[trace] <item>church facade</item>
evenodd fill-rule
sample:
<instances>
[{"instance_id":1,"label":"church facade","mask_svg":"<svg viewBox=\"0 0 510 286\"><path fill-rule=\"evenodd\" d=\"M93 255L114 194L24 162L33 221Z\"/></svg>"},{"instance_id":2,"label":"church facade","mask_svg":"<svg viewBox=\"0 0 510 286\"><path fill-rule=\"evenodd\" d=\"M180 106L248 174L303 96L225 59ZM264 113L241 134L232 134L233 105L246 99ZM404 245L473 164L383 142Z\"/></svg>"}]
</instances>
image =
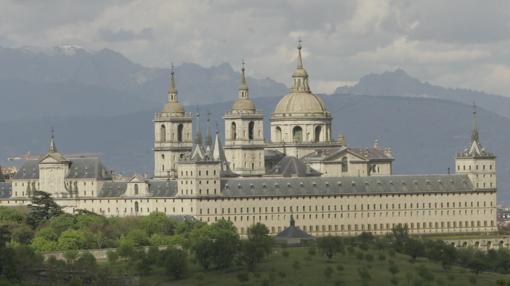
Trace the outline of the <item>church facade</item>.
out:
<instances>
[{"instance_id":1,"label":"church facade","mask_svg":"<svg viewBox=\"0 0 510 286\"><path fill-rule=\"evenodd\" d=\"M35 190L47 191L68 213L83 209L107 216L127 216L146 215L157 211L169 215L188 216L210 224L222 218L232 221L242 236L250 226L259 222L267 225L272 235L278 233L286 227L291 216L295 219L295 226L315 236L330 235L355 235L365 231L383 235L399 224L406 225L413 234L488 232L496 231L496 156L482 148L476 124L476 109L473 114L473 128L470 145L456 156L455 174L441 175L394 175L392 171L393 158L391 149L379 146L377 141L369 148L357 148L348 146L343 135L332 138L332 116L321 98L312 93L307 72L304 67L299 44L297 68L292 75L292 87L277 105L270 117L270 138L264 138L264 115L250 98L243 64L238 98L224 116L225 137L222 144L218 131L213 136L209 122L203 137L199 123L179 102L174 74L172 69L167 103L154 119L154 178L149 178L135 175L128 180L116 180L98 158L65 156L58 151L52 134L48 153L39 159L25 162L13 178L6 182L0 182L0 206L26 205Z\"/></svg>"}]
</instances>

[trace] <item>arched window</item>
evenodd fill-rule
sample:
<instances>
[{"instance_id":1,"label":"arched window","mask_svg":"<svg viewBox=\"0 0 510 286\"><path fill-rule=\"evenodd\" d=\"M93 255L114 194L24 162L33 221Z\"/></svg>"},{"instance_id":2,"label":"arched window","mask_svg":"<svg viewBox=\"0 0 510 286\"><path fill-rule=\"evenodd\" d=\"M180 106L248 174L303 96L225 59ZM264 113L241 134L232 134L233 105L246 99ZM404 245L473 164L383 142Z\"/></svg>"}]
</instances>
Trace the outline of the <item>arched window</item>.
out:
<instances>
[{"instance_id":1,"label":"arched window","mask_svg":"<svg viewBox=\"0 0 510 286\"><path fill-rule=\"evenodd\" d=\"M135 202L134 205L135 212L138 213L139 209L139 205L138 202Z\"/></svg>"},{"instance_id":2,"label":"arched window","mask_svg":"<svg viewBox=\"0 0 510 286\"><path fill-rule=\"evenodd\" d=\"M348 172L348 162L347 157L343 157L341 163L342 172Z\"/></svg>"},{"instance_id":3,"label":"arched window","mask_svg":"<svg viewBox=\"0 0 510 286\"><path fill-rule=\"evenodd\" d=\"M319 142L321 137L321 126L316 126L315 131L315 135L314 140L315 142Z\"/></svg>"},{"instance_id":4,"label":"arched window","mask_svg":"<svg viewBox=\"0 0 510 286\"><path fill-rule=\"evenodd\" d=\"M232 140L236 140L237 136L236 130L236 126L235 122L232 122L231 127L231 138Z\"/></svg>"},{"instance_id":5,"label":"arched window","mask_svg":"<svg viewBox=\"0 0 510 286\"><path fill-rule=\"evenodd\" d=\"M280 127L278 125L275 129L275 138L276 136L275 141L277 142L281 142L282 138L282 132Z\"/></svg>"},{"instance_id":6,"label":"arched window","mask_svg":"<svg viewBox=\"0 0 510 286\"><path fill-rule=\"evenodd\" d=\"M302 128L299 126L297 126L293 128L293 141L297 143L303 142L302 141Z\"/></svg>"},{"instance_id":7,"label":"arched window","mask_svg":"<svg viewBox=\"0 0 510 286\"><path fill-rule=\"evenodd\" d=\"M177 135L177 140L178 142L182 142L183 140L183 124L179 124L178 126Z\"/></svg>"},{"instance_id":8,"label":"arched window","mask_svg":"<svg viewBox=\"0 0 510 286\"><path fill-rule=\"evenodd\" d=\"M161 125L160 128L160 140L161 142L165 142L166 140L166 127L165 125Z\"/></svg>"},{"instance_id":9,"label":"arched window","mask_svg":"<svg viewBox=\"0 0 510 286\"><path fill-rule=\"evenodd\" d=\"M249 122L248 131L248 138L249 140L253 140L254 138L254 122L252 121Z\"/></svg>"},{"instance_id":10,"label":"arched window","mask_svg":"<svg viewBox=\"0 0 510 286\"><path fill-rule=\"evenodd\" d=\"M138 184L135 184L134 187L134 194L137 195L139 194L139 189Z\"/></svg>"}]
</instances>

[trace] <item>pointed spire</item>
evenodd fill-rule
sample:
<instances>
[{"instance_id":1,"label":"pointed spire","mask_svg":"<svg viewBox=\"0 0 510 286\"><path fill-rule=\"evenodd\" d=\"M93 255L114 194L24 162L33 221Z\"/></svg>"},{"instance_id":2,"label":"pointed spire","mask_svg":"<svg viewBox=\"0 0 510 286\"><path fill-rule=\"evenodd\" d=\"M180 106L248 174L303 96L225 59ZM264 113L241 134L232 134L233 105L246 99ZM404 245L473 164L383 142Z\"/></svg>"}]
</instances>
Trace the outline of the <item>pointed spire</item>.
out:
<instances>
[{"instance_id":1,"label":"pointed spire","mask_svg":"<svg viewBox=\"0 0 510 286\"><path fill-rule=\"evenodd\" d=\"M473 102L473 111L472 128L471 141L474 142L479 142L479 135L477 125L477 107L475 102Z\"/></svg>"},{"instance_id":2,"label":"pointed spire","mask_svg":"<svg viewBox=\"0 0 510 286\"><path fill-rule=\"evenodd\" d=\"M171 77L169 90L168 95L168 101L171 102L176 102L177 100L177 91L175 81L175 72L173 62L171 65Z\"/></svg>"},{"instance_id":3,"label":"pointed spire","mask_svg":"<svg viewBox=\"0 0 510 286\"><path fill-rule=\"evenodd\" d=\"M194 143L197 145L201 145L202 143L202 137L200 127L200 115L199 110L197 107L196 123L197 125Z\"/></svg>"},{"instance_id":4,"label":"pointed spire","mask_svg":"<svg viewBox=\"0 0 510 286\"><path fill-rule=\"evenodd\" d=\"M298 63L297 68L299 69L303 69L303 64L301 51L302 47L302 41L300 37L298 40L297 50L298 48Z\"/></svg>"},{"instance_id":5,"label":"pointed spire","mask_svg":"<svg viewBox=\"0 0 510 286\"><path fill-rule=\"evenodd\" d=\"M306 71L303 66L302 54L301 52L302 46L302 42L299 38L297 47L298 51L298 62L297 67L292 76L293 78L293 87L290 89L295 92L310 92L310 90L308 80L308 75Z\"/></svg>"},{"instance_id":6,"label":"pointed spire","mask_svg":"<svg viewBox=\"0 0 510 286\"><path fill-rule=\"evenodd\" d=\"M248 99L249 95L248 94L248 87L245 75L245 62L243 59L242 61L241 76L239 90L239 99Z\"/></svg>"},{"instance_id":7,"label":"pointed spire","mask_svg":"<svg viewBox=\"0 0 510 286\"><path fill-rule=\"evenodd\" d=\"M207 127L206 125L207 131L205 141L205 145L208 146L212 146L212 138L210 122L210 112L207 112L207 118L206 123L207 121Z\"/></svg>"},{"instance_id":8,"label":"pointed spire","mask_svg":"<svg viewBox=\"0 0 510 286\"><path fill-rule=\"evenodd\" d=\"M55 144L54 135L54 130L55 129L51 128L51 132L49 148L49 153L56 153L58 152Z\"/></svg>"}]
</instances>

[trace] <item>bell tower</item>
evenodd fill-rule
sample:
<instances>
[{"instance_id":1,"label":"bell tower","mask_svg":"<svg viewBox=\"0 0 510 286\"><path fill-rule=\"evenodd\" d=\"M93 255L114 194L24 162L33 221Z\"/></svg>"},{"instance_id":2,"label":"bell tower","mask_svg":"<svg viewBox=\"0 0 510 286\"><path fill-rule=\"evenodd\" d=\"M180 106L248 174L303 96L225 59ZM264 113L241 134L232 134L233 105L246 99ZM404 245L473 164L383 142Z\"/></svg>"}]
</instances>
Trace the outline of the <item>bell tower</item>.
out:
<instances>
[{"instance_id":1,"label":"bell tower","mask_svg":"<svg viewBox=\"0 0 510 286\"><path fill-rule=\"evenodd\" d=\"M225 127L225 144L224 148L227 161L230 162L230 167L233 172L242 176L260 176L265 173L264 152L263 115L261 112L257 110L255 104L249 97L249 90L246 82L244 60L242 64L239 92L238 98L232 107L230 111L226 112L224 117Z\"/></svg>"},{"instance_id":2,"label":"bell tower","mask_svg":"<svg viewBox=\"0 0 510 286\"><path fill-rule=\"evenodd\" d=\"M154 125L154 132L155 136L154 145L154 177L157 179L166 179L169 177L175 178L177 176L176 167L176 163L183 158L185 153L191 151L192 147L192 116L190 112L185 112L185 110L177 98L177 91L175 81L175 74L173 65L172 64L170 84L168 94L168 100L162 111L155 114Z\"/></svg>"}]
</instances>

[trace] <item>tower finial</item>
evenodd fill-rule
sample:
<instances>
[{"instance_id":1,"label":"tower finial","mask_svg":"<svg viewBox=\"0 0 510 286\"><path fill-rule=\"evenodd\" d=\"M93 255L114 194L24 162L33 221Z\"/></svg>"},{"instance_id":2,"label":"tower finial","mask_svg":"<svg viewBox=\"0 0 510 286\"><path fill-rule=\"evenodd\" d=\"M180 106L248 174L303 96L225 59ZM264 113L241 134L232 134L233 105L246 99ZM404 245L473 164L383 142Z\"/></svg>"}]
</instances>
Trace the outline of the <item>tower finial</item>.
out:
<instances>
[{"instance_id":1,"label":"tower finial","mask_svg":"<svg viewBox=\"0 0 510 286\"><path fill-rule=\"evenodd\" d=\"M242 99L248 99L248 87L245 75L245 66L246 64L243 58L242 60L241 77L240 81L239 92L239 98Z\"/></svg>"},{"instance_id":2,"label":"tower finial","mask_svg":"<svg viewBox=\"0 0 510 286\"><path fill-rule=\"evenodd\" d=\"M55 143L54 129L52 126L51 130L50 141L49 149L49 153L56 153L57 151L57 149Z\"/></svg>"},{"instance_id":3,"label":"tower finial","mask_svg":"<svg viewBox=\"0 0 510 286\"><path fill-rule=\"evenodd\" d=\"M303 64L301 51L302 47L302 41L300 37L298 40L297 50L298 48L298 68L303 68Z\"/></svg>"},{"instance_id":4,"label":"tower finial","mask_svg":"<svg viewBox=\"0 0 510 286\"><path fill-rule=\"evenodd\" d=\"M197 105L197 112L196 117L197 121L196 123L197 125L195 137L195 144L200 145L202 144L202 137L200 127L200 115L199 108Z\"/></svg>"},{"instance_id":5,"label":"tower finial","mask_svg":"<svg viewBox=\"0 0 510 286\"><path fill-rule=\"evenodd\" d=\"M177 91L175 81L175 72L174 65L175 64L171 63L171 75L170 86L168 94L169 97L168 100L173 102L177 101Z\"/></svg>"},{"instance_id":6,"label":"tower finial","mask_svg":"<svg viewBox=\"0 0 510 286\"><path fill-rule=\"evenodd\" d=\"M207 115L207 120L206 118L207 126L207 131L205 141L205 145L208 146L212 146L212 138L210 122L210 116L211 114L208 110Z\"/></svg>"},{"instance_id":7,"label":"tower finial","mask_svg":"<svg viewBox=\"0 0 510 286\"><path fill-rule=\"evenodd\" d=\"M477 125L477 107L475 102L473 102L473 111L472 126L472 130L471 139L472 143L474 141L478 142L479 140L479 135Z\"/></svg>"}]
</instances>

